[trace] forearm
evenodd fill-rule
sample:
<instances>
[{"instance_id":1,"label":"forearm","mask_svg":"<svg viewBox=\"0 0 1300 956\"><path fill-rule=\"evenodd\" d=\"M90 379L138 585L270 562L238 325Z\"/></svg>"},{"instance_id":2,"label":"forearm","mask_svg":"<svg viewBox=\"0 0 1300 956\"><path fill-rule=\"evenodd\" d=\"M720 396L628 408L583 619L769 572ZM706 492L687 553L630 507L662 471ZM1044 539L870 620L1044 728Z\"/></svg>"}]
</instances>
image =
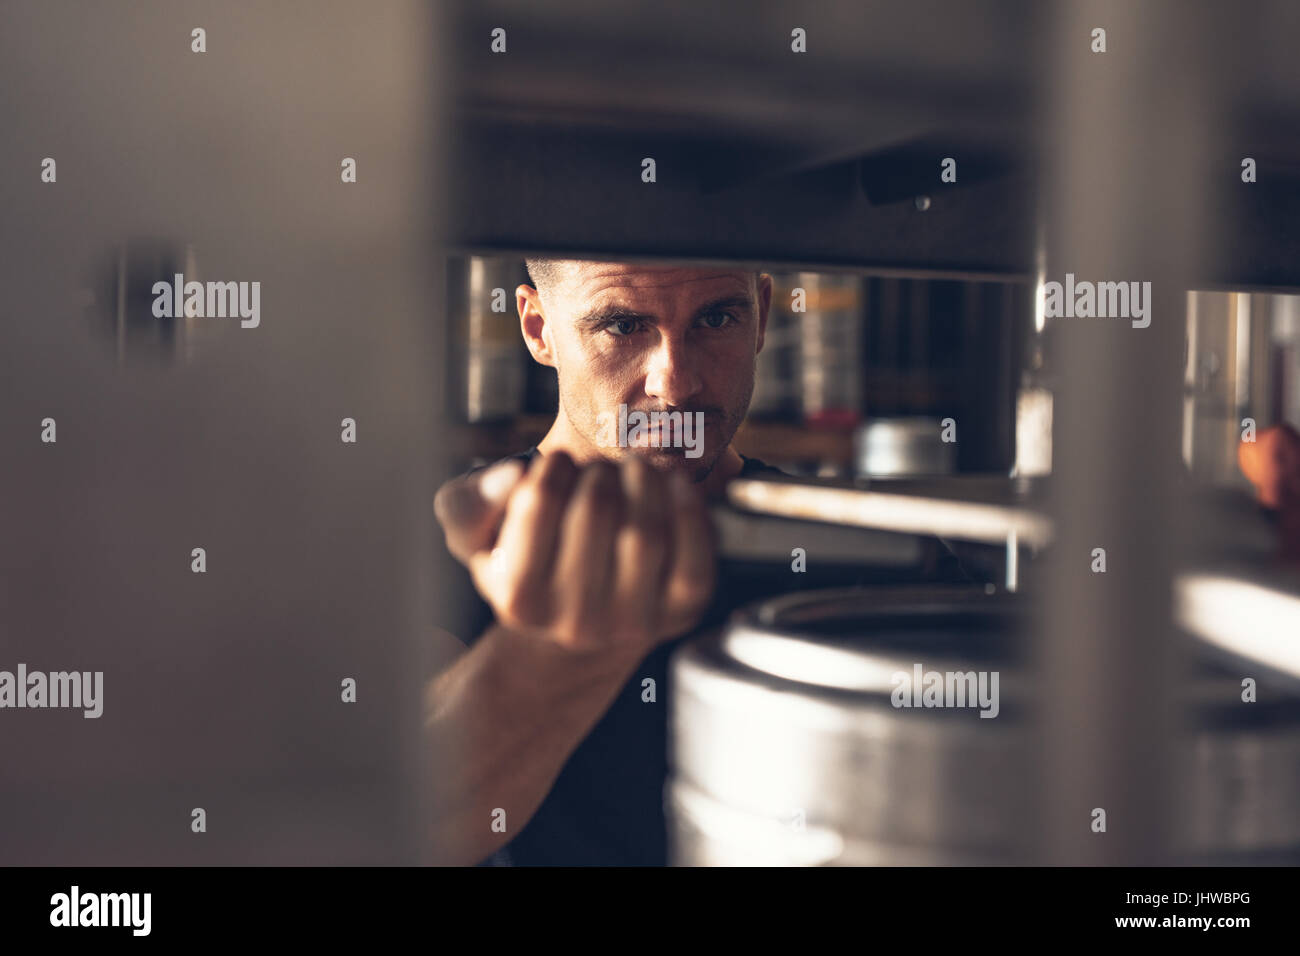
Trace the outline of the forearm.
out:
<instances>
[{"instance_id":1,"label":"forearm","mask_svg":"<svg viewBox=\"0 0 1300 956\"><path fill-rule=\"evenodd\" d=\"M537 810L566 760L605 712L645 655L647 649L576 653L550 642L512 633L494 623L471 649L432 681L427 691L428 727L440 765L435 774L433 837L436 862L447 864L476 864L513 838ZM498 807L506 812L506 832L493 832L493 813Z\"/></svg>"}]
</instances>

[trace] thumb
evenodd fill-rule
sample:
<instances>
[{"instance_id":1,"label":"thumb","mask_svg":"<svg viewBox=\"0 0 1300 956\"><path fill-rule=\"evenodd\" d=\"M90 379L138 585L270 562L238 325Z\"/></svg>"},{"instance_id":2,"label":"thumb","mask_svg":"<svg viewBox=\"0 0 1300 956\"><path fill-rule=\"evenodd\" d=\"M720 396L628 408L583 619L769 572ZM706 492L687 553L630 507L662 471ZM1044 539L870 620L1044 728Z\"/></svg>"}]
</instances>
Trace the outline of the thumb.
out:
<instances>
[{"instance_id":1,"label":"thumb","mask_svg":"<svg viewBox=\"0 0 1300 956\"><path fill-rule=\"evenodd\" d=\"M525 464L516 459L511 459L468 476L447 482L438 491L434 500L434 512L444 531L448 549L462 563L467 562L471 555L489 548L494 540L511 493L525 471Z\"/></svg>"}]
</instances>

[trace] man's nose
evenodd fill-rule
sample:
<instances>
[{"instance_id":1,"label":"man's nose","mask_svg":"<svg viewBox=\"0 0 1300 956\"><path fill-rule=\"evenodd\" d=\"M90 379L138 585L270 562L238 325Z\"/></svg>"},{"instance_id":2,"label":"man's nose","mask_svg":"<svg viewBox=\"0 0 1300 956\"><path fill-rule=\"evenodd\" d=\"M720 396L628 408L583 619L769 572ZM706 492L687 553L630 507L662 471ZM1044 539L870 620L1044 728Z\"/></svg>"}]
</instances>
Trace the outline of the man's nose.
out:
<instances>
[{"instance_id":1,"label":"man's nose","mask_svg":"<svg viewBox=\"0 0 1300 956\"><path fill-rule=\"evenodd\" d=\"M686 343L679 338L664 335L648 361L645 389L648 396L671 406L682 406L702 390L702 381L696 370L696 360Z\"/></svg>"}]
</instances>

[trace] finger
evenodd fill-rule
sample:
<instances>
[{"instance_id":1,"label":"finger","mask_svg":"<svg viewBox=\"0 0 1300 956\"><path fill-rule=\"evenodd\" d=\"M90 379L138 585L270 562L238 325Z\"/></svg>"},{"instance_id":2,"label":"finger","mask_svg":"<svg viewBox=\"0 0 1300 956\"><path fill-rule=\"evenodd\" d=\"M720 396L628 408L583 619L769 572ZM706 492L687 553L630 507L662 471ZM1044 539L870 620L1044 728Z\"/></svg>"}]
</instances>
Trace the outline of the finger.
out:
<instances>
[{"instance_id":1,"label":"finger","mask_svg":"<svg viewBox=\"0 0 1300 956\"><path fill-rule=\"evenodd\" d=\"M503 514L511 491L524 473L524 463L513 459L493 466L481 472L445 483L438 491L434 500L435 514L444 531L448 549L457 559L466 562L472 554L490 547Z\"/></svg>"},{"instance_id":2,"label":"finger","mask_svg":"<svg viewBox=\"0 0 1300 956\"><path fill-rule=\"evenodd\" d=\"M681 472L675 471L670 475L669 485L672 519L671 555L664 590L667 615L662 626L676 636L696 624L712 596L716 573L713 530L705 506L703 496Z\"/></svg>"},{"instance_id":3,"label":"finger","mask_svg":"<svg viewBox=\"0 0 1300 956\"><path fill-rule=\"evenodd\" d=\"M545 456L536 463L512 494L492 554L477 562L493 574L494 608L506 623L537 625L550 620L553 612L548 598L552 584L561 523L578 478L578 470L567 453L557 452Z\"/></svg>"},{"instance_id":4,"label":"finger","mask_svg":"<svg viewBox=\"0 0 1300 956\"><path fill-rule=\"evenodd\" d=\"M559 624L562 630L575 637L575 646L593 646L599 643L608 624L607 611L610 604L614 540L622 516L623 498L617 469L608 462L598 461L583 470L562 523L558 557L555 569L554 587L560 601Z\"/></svg>"},{"instance_id":5,"label":"finger","mask_svg":"<svg viewBox=\"0 0 1300 956\"><path fill-rule=\"evenodd\" d=\"M637 455L624 460L620 473L626 508L623 523L616 535L613 593L618 615L613 639L625 643L645 642L657 635L671 534L667 485L664 476L648 465Z\"/></svg>"}]
</instances>

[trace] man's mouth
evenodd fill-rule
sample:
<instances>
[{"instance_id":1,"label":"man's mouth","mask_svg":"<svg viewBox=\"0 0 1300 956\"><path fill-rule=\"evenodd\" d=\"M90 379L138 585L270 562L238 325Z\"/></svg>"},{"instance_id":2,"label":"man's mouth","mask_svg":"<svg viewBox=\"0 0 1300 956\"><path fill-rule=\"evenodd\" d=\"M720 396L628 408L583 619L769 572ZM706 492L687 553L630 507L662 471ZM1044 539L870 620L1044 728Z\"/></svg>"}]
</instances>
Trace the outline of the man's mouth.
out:
<instances>
[{"instance_id":1,"label":"man's mouth","mask_svg":"<svg viewBox=\"0 0 1300 956\"><path fill-rule=\"evenodd\" d=\"M673 434L673 429L668 424L655 423L646 426L638 431L631 444L635 447L671 447Z\"/></svg>"},{"instance_id":2,"label":"man's mouth","mask_svg":"<svg viewBox=\"0 0 1300 956\"><path fill-rule=\"evenodd\" d=\"M624 405L619 414L617 442L624 447L633 448L655 454L682 454L694 460L702 455L706 430L710 419L717 416L703 410L685 411L644 411L636 409L628 411Z\"/></svg>"}]
</instances>

